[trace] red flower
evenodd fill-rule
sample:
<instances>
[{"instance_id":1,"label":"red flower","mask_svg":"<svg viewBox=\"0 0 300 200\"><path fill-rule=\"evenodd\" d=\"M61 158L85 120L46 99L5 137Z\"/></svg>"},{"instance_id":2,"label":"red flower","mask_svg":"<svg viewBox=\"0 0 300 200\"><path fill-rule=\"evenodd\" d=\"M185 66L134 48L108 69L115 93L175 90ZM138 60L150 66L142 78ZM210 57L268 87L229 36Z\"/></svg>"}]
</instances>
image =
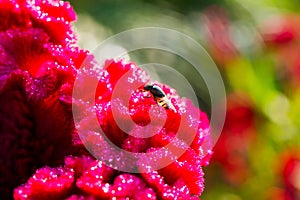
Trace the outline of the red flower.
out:
<instances>
[{"instance_id":1,"label":"red flower","mask_svg":"<svg viewBox=\"0 0 300 200\"><path fill-rule=\"evenodd\" d=\"M299 43L300 37L300 27L299 22L300 18L299 14L287 14L289 15L276 16L269 19L264 23L262 25L262 30L261 30L263 38L267 45L275 53L276 57L276 62L278 62L278 66L277 70L279 70L278 74L279 74L282 81L289 91L291 87L295 89L299 89L300 77L300 58L299 60L300 54L299 55L300 47Z\"/></svg>"},{"instance_id":2,"label":"red flower","mask_svg":"<svg viewBox=\"0 0 300 200\"><path fill-rule=\"evenodd\" d=\"M231 61L237 57L239 53L237 48L235 45L230 32L230 21L228 15L225 10L221 7L217 6L212 6L205 10L203 17L203 21L205 26L205 36L208 42L208 47L210 52L214 58L218 63L222 65L226 64Z\"/></svg>"},{"instance_id":3,"label":"red flower","mask_svg":"<svg viewBox=\"0 0 300 200\"><path fill-rule=\"evenodd\" d=\"M272 188L267 192L268 198L268 199L283 200L292 200L299 199L300 197L300 152L298 148L290 148L280 155L277 160L276 175L279 177L280 185L277 186Z\"/></svg>"},{"instance_id":4,"label":"red flower","mask_svg":"<svg viewBox=\"0 0 300 200\"><path fill-rule=\"evenodd\" d=\"M64 86L73 82L76 70L87 55L85 51L72 46L67 36L61 37L45 28L47 20L34 15L40 5L46 6L48 10L37 11L42 15L51 18L57 18L57 11L64 10L62 18L63 24L73 19L65 11L72 11L68 3L53 1L1 1L0 12L1 17L0 40L0 99L1 103L0 112L1 125L0 130L1 151L0 160L1 165L0 170L0 191L2 199L11 199L13 188L26 181L37 168L46 165L60 165L63 161L65 156L76 151L72 146L72 133L74 129L71 119L72 114L68 103L64 97ZM71 32L70 25L67 26Z\"/></svg>"},{"instance_id":5,"label":"red flower","mask_svg":"<svg viewBox=\"0 0 300 200\"><path fill-rule=\"evenodd\" d=\"M261 30L264 41L269 45L275 45L282 46L286 45L291 42L297 40L299 37L300 32L299 31L299 16L295 15L283 15L279 16L274 16L266 20L262 25L262 26Z\"/></svg>"},{"instance_id":6,"label":"red flower","mask_svg":"<svg viewBox=\"0 0 300 200\"><path fill-rule=\"evenodd\" d=\"M299 150L295 149L294 150L290 150L290 151L285 153L280 160L281 171L280 171L283 182L284 190L284 200L294 199L298 199L300 196L300 154Z\"/></svg>"},{"instance_id":7,"label":"red flower","mask_svg":"<svg viewBox=\"0 0 300 200\"><path fill-rule=\"evenodd\" d=\"M101 199L105 198L162 199L189 199L198 198L204 188L202 166L207 165L211 154L210 149L204 149L209 143L209 122L206 115L193 105L190 100L179 97L174 89L159 83L154 83L162 88L176 111L159 106L149 91L143 91L143 86L150 81L149 76L133 63L125 63L121 61L107 61L103 67L99 67L86 52L74 46L75 38L69 23L75 19L75 13L67 2L46 0L36 1L22 0L8 1L0 1L0 15L3 20L0 29L0 118L1 122L0 133L0 174L0 188L1 198L9 200L12 196L12 189L21 184L14 192L14 199ZM109 163L92 159L83 145L96 146L95 150L99 152L104 151L110 160L122 158L122 154L114 158L111 150L106 148L103 135L99 134L99 126L110 141L127 152L146 153L158 151L170 143L172 147L151 161L161 163L167 152L172 163L159 169L152 169L148 157L141 157L132 163L142 174L126 173L108 167ZM84 109L75 120L83 127L89 128L87 132L77 134L72 117L72 111ZM95 80L98 84L95 94L86 90L91 87L91 80ZM96 125L91 122L94 107L96 111L98 121ZM75 77L81 86L72 94ZM175 151L182 151L181 155L177 159ZM154 135L145 137L149 132ZM78 70L83 63L83 70Z\"/></svg>"},{"instance_id":8,"label":"red flower","mask_svg":"<svg viewBox=\"0 0 300 200\"><path fill-rule=\"evenodd\" d=\"M252 142L254 138L255 126L255 115L253 106L250 101L245 95L241 94L230 94L227 99L227 109L225 123L223 128L222 133L214 149L214 153L213 160L221 164L224 174L225 178L231 183L237 185L243 183L247 178L249 174L247 155L248 149Z\"/></svg>"},{"instance_id":9,"label":"red flower","mask_svg":"<svg viewBox=\"0 0 300 200\"><path fill-rule=\"evenodd\" d=\"M76 40L74 32L71 29L70 23L76 19L76 15L69 3L67 2L56 0L37 0L33 1L25 0L2 0L0 3L0 14L1 20L0 31L4 31L10 29L20 28L24 29L31 28L39 28L44 30L50 36L51 42L54 42L55 44L68 45L71 43L75 43Z\"/></svg>"},{"instance_id":10,"label":"red flower","mask_svg":"<svg viewBox=\"0 0 300 200\"><path fill-rule=\"evenodd\" d=\"M184 134L189 135L195 131L196 136L193 140L190 148L178 159L173 163L168 166L158 170L150 170L149 172L138 175L134 175L129 173L121 173L103 164L102 161L94 161L90 158L74 159L68 158L65 167L51 169L46 167L39 170L36 173L26 184L16 189L14 194L16 199L33 198L44 198L51 194L50 198L68 198L68 195L73 194L68 199L94 198L98 198L129 197L135 199L175 199L177 198L188 199L198 198L203 189L203 174L201 166L206 165L206 157L210 155L210 150L202 148L204 141L208 140L209 132L208 121L206 115L193 106L189 100L179 98L176 94L174 90L162 85L161 86L174 104L177 113L167 109L167 119L165 124L162 129L156 129L159 120L163 120L164 108L160 108L156 103L153 98L148 98L144 96L146 92L141 92L139 88L131 94L130 101L130 105L131 109L127 110L122 99L112 99L112 88L115 88L117 83L116 76L120 79L121 73L129 72L129 76L122 85L122 92L127 93L126 88L135 81L142 83L147 75L139 68L132 63L126 64L120 61L116 62L108 62L106 67L107 71L103 69L92 68L89 70L83 69L84 78L92 79L100 74L100 79L96 93L108 98L102 98L96 95L96 107L99 108L98 113L99 122L105 132L111 141L128 151L137 152L150 152L161 148L173 140L178 129L178 124L182 119L183 126L182 130ZM129 136L117 126L115 119L123 120L124 123L129 120L126 114L130 116L139 116L139 122L142 126L149 122L149 110L151 106L161 110L152 126L146 130L150 131L157 130L158 132L153 137L147 138L141 138ZM103 137L92 129L82 138L85 144L95 145L104 144ZM57 175L55 180L52 176L66 170L71 164L76 166L72 168L75 174L67 180ZM86 126L91 125L89 121L90 112L81 115L81 125ZM139 136L144 133L145 129L134 126L127 128L137 136ZM118 101L118 116L112 117L111 109L112 101ZM39 178L41 172L45 181L51 183L51 187L47 184L41 185ZM87 99L83 98L77 106L90 107L89 103L84 103ZM138 162L142 163L139 167L147 167L147 160L139 159ZM178 148L186 148L186 142L178 143ZM108 148L102 147L106 154L111 155ZM201 120L197 119L196 111L200 112ZM69 181L76 183L76 187L71 187ZM81 80L81 86L85 87L87 83ZM42 192L36 193L37 188ZM76 145L81 144L78 139ZM192 198L191 194L197 195Z\"/></svg>"},{"instance_id":11,"label":"red flower","mask_svg":"<svg viewBox=\"0 0 300 200\"><path fill-rule=\"evenodd\" d=\"M143 91L142 88L149 79L147 74L133 63L125 63L122 61L112 61L107 61L103 69L92 68L84 67L78 80L80 84L75 95L81 99L75 107L89 108L91 97L88 97L90 93L84 90L91 80L100 74L98 86L96 92L96 109L99 123L103 131L110 141L121 148L130 152L147 153L156 151L167 145L176 138L177 131L178 133L177 137L181 140L177 144L176 148L185 150L186 146L185 140L189 140L194 134L194 138L190 141L191 145L186 152L171 164L161 169L150 169L149 172L143 173L140 176L146 185L150 186L155 193L155 197L165 199L174 199L178 198L187 199L193 198L191 194L199 196L203 190L203 174L201 166L206 165L212 152L208 149L203 149L203 143L209 141L209 129L207 116L192 104L190 100L180 98L175 91L167 86L157 83L163 90L176 109L176 112L160 107L148 91ZM83 131L81 138L86 146L97 155L97 153L105 151L107 161L115 159L114 153L108 147L104 145L104 139L99 132L92 119L93 112L86 111L86 113L80 115L79 125ZM137 166L141 172L148 171L144 169L151 167L148 159L142 157L130 164L133 166ZM100 197L113 197L117 195L106 188L107 192ZM97 190L93 187L85 191L93 195ZM158 163L163 160L150 160L150 162ZM154 133L152 137L144 137L151 132ZM91 178L87 183L97 182ZM113 97L113 92L120 93ZM113 106L117 110L113 114ZM101 186L106 185L108 181L104 182ZM170 157L174 156L171 150ZM155 112L155 117L150 113ZM125 105L129 100L129 106ZM118 126L121 124L123 130ZM118 90L121 84L121 91ZM196 114L200 113L200 118Z\"/></svg>"}]
</instances>

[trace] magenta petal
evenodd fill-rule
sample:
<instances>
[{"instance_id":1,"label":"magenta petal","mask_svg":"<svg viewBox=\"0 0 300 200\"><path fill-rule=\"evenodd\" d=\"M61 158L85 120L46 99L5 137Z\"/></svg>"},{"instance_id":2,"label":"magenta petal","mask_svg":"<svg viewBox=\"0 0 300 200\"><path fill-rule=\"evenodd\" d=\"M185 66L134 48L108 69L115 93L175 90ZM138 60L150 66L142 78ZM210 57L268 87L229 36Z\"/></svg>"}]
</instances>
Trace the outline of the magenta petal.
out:
<instances>
[{"instance_id":1,"label":"magenta petal","mask_svg":"<svg viewBox=\"0 0 300 200\"><path fill-rule=\"evenodd\" d=\"M73 183L74 179L74 172L71 170L61 168L57 168L53 169L54 168L44 167L46 168L39 169L29 180L26 184L15 189L14 196L15 200L30 199L58 199L62 198L67 195L68 190L70 189Z\"/></svg>"}]
</instances>

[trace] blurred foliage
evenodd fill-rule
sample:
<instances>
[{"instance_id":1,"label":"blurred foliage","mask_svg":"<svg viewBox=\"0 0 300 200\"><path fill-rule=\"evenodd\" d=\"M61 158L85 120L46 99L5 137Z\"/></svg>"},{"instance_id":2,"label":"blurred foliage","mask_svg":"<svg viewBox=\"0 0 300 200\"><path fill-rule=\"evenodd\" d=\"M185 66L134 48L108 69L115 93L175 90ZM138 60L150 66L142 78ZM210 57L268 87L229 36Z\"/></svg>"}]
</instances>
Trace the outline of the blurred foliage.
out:
<instances>
[{"instance_id":1,"label":"blurred foliage","mask_svg":"<svg viewBox=\"0 0 300 200\"><path fill-rule=\"evenodd\" d=\"M294 158L300 162L299 150L300 146L300 46L300 0L294 0L215 0L211 1L155 0L129 0L125 1L117 0L91 0L79 1L71 0L72 5L79 14L77 25L81 45L91 50L104 39L116 33L136 27L151 26L160 26L174 29L187 34L203 45L215 60L223 77L228 95L234 98L228 98L228 115L222 135L218 142L212 163L206 169L206 188L201 199L206 200L221 200L260 199L292 200L300 199L300 164L293 164L291 168L286 161L290 158ZM165 60L164 64L171 66L181 66L182 72L186 77L192 77L191 84L201 95L206 89L199 83L200 77L194 77L188 63L170 55L164 55ZM132 60L138 63L146 63L150 60L161 60L162 52L153 52L149 51L141 54L131 53ZM205 102L206 97L201 96L203 101L201 105L204 110L209 110L209 103ZM269 26L275 25L275 33ZM267 22L272 16L278 17ZM280 23L286 18L287 24ZM298 169L297 173L292 170Z\"/></svg>"}]
</instances>

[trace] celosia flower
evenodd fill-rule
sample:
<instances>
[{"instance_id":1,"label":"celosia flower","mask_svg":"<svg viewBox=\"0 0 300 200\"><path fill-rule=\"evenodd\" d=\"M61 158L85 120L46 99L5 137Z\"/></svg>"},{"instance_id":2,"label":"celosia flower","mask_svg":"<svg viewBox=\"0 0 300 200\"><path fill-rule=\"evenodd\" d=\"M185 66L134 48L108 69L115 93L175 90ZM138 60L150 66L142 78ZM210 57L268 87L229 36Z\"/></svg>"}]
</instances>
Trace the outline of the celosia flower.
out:
<instances>
[{"instance_id":1,"label":"celosia flower","mask_svg":"<svg viewBox=\"0 0 300 200\"><path fill-rule=\"evenodd\" d=\"M203 21L205 29L205 36L208 42L208 47L210 52L216 61L221 65L225 65L232 60L237 57L239 53L237 48L233 41L230 29L230 21L227 13L222 7L218 6L211 6L204 11L203 17Z\"/></svg>"},{"instance_id":2,"label":"celosia flower","mask_svg":"<svg viewBox=\"0 0 300 200\"><path fill-rule=\"evenodd\" d=\"M277 177L279 177L279 184L273 187L267 191L267 199L274 200L272 199L279 200L295 200L300 198L300 153L299 148L290 148L277 157L276 170L275 172Z\"/></svg>"},{"instance_id":3,"label":"celosia flower","mask_svg":"<svg viewBox=\"0 0 300 200\"><path fill-rule=\"evenodd\" d=\"M79 107L88 108L84 113L80 113L80 127L88 127L88 129L81 138L88 147L97 154L97 151L104 151L108 156L107 160L114 160L113 152L105 146L103 138L97 129L91 121L92 115L90 102L91 98L89 93L82 92L88 85L92 79L99 79L98 86L96 92L96 110L99 124L106 135L113 143L125 150L132 152L149 152L157 150L163 147L169 143L174 139L179 127L179 124L182 123L181 131L187 135L192 135L195 131L195 138L191 141L191 145L183 155L171 164L159 170L150 170L149 172L138 175L134 175L129 173L122 173L107 167L102 161L97 161L98 164L85 172L75 180L77 189L70 188L68 194L74 194L69 198L74 199L79 198L84 194L92 198L115 198L127 197L135 199L177 199L175 198L190 199L197 198L203 190L203 177L202 166L206 165L211 152L209 149L203 149L202 146L204 142L209 140L209 131L208 120L205 114L197 108L193 106L190 100L179 98L175 91L164 85L160 84L177 111L176 113L158 106L154 99L147 97L151 94L140 89L132 90L131 86L135 84L145 84L144 82L149 80L148 75L133 63L125 63L122 61L115 61L111 60L106 62L104 68L91 67L84 67L78 80L80 84L74 94L76 103L74 108ZM118 98L112 98L112 94L121 78L127 74ZM29 181L25 186L21 187L16 191L15 195L22 194L31 195L27 188L30 183ZM158 109L156 117L150 120L149 112L150 108ZM153 137L145 138L141 138L145 133L145 131L157 131ZM148 160L142 158L136 161L142 163L139 167L148 167ZM126 129L130 135L119 127L116 121L127 125ZM112 105L117 101L117 111L115 116L112 112ZM161 127L159 121L164 120L166 110L166 123ZM126 106L126 96L129 96L129 110ZM120 191L116 191L112 182L118 185ZM178 148L185 148L185 143L181 143ZM144 128L152 120L150 127ZM142 188L136 192L132 188ZM77 137L77 145L81 143ZM128 123L133 120L135 125ZM196 116L200 112L200 119ZM122 177L122 183L118 180ZM136 163L130 163L134 166Z\"/></svg>"},{"instance_id":4,"label":"celosia flower","mask_svg":"<svg viewBox=\"0 0 300 200\"><path fill-rule=\"evenodd\" d=\"M76 70L86 56L86 52L71 45L72 32L69 22L74 19L75 15L68 3L56 1L5 1L0 1L1 26L0 31L0 99L1 103L0 112L1 125L0 132L1 149L0 162L0 191L2 199L12 199L13 188L26 181L37 168L46 165L51 165L55 166L63 163L64 157L74 151L72 141L73 124L71 120L71 111L64 101L63 92L64 85L72 83ZM61 18L54 27L60 23L66 28L66 32L61 33L58 29L54 31L51 21L60 17ZM64 33L70 33L69 37ZM56 11L63 11L62 14Z\"/></svg>"},{"instance_id":5,"label":"celosia flower","mask_svg":"<svg viewBox=\"0 0 300 200\"><path fill-rule=\"evenodd\" d=\"M299 57L300 47L299 42L300 38L300 34L299 30L300 28L299 24L300 16L299 14L286 14L288 15L276 16L269 19L264 23L262 25L261 33L266 44L273 52L276 56L276 62L278 62L278 68L280 77L283 83L288 86L288 90L290 90L290 87L297 89L299 88L300 78L300 61Z\"/></svg>"},{"instance_id":6,"label":"celosia flower","mask_svg":"<svg viewBox=\"0 0 300 200\"><path fill-rule=\"evenodd\" d=\"M247 96L243 94L236 93L227 96L227 109L225 123L222 132L218 141L214 149L214 155L212 159L213 161L221 164L223 171L226 180L232 184L238 185L246 181L249 174L249 170L248 166L247 156L249 145L254 141L255 135L255 115L253 106Z\"/></svg>"},{"instance_id":7,"label":"celosia flower","mask_svg":"<svg viewBox=\"0 0 300 200\"><path fill-rule=\"evenodd\" d=\"M299 37L299 16L295 15L283 15L279 16L274 16L268 19L262 24L261 29L262 35L265 42L269 45L286 45L291 42L295 40Z\"/></svg>"},{"instance_id":8,"label":"celosia flower","mask_svg":"<svg viewBox=\"0 0 300 200\"><path fill-rule=\"evenodd\" d=\"M1 165L0 190L3 199L11 199L13 188L19 185L14 191L14 199L99 199L108 198L127 199L196 199L204 189L202 166L207 165L211 154L210 149L203 149L204 144L209 144L209 123L206 115L193 105L190 100L179 97L175 90L165 85L157 83L164 91L177 112L159 106L149 92L140 90L150 81L148 74L133 63L125 63L121 61L107 61L102 69L87 60L82 70L78 70L88 54L73 45L76 40L69 24L75 19L75 14L68 3L54 0L32 1L8 1L1 1L0 14L3 21L0 31L0 54L1 58L0 69L0 118L2 122L0 132L1 149L0 161ZM176 148L183 150L183 154L172 163L162 169L152 169L140 174L122 172L107 166L105 162L93 159L82 144L97 145L98 151L103 150L110 156L109 149L105 149L103 137L97 131L100 126L110 141L126 151L147 153L157 151L177 138ZM77 75L84 79L79 89L84 91L92 79L98 82L96 93L76 96L75 90L72 98L72 88ZM86 109L79 117L80 124L93 129L86 133L84 138L80 138L75 128L72 116L72 100L74 109ZM95 107L99 125L90 127L90 113ZM147 159L141 158L135 163L142 172L144 167L148 167ZM120 80L125 77L118 98L112 97ZM155 133L152 137L140 138L151 131ZM121 129L117 121L124 125L126 129ZM111 111L117 104L116 115ZM132 88L137 83L141 88ZM95 105L90 104L91 100L95 100ZM129 107L125 106L129 99ZM169 154L175 158L173 152Z\"/></svg>"},{"instance_id":9,"label":"celosia flower","mask_svg":"<svg viewBox=\"0 0 300 200\"><path fill-rule=\"evenodd\" d=\"M290 200L294 199L298 199L300 196L300 154L299 150L295 149L293 150L288 151L290 152L285 153L282 159L280 159L281 163L281 176L283 181L284 187L284 199Z\"/></svg>"},{"instance_id":10,"label":"celosia flower","mask_svg":"<svg viewBox=\"0 0 300 200\"><path fill-rule=\"evenodd\" d=\"M202 148L203 141L208 139L209 130L208 121L206 115L193 106L189 100L184 99L180 99L174 90L162 85L161 86L173 103L178 112L167 110L167 121L161 130L160 128L155 136L148 138L140 138L129 136L117 126L115 119L121 120L124 123L129 120L126 114L129 114L135 121L141 125L149 123L149 112L150 107L155 107L160 108L152 98L145 97L146 94L139 89L133 91L129 103L131 109L124 109L126 103L121 99L111 99L112 92L118 80L125 73L130 72L126 82L122 84L124 95L128 92L129 86L134 81L141 83L148 80L145 72L132 63L127 63L111 61L106 64L104 69L100 69L95 68L83 70L84 76L88 80L100 75L100 79L96 94L96 104L99 123L110 140L124 149L133 152L147 152L156 150L164 146L174 139L179 123L183 123L183 133L188 135L196 130L196 136L193 140L191 146L180 158L170 165L164 168L157 170L153 170L148 173L136 174L122 173L106 166L102 161L91 161L91 158L80 159L73 162L75 166L80 166L79 170L75 167L71 168L75 175L70 175L69 179L61 178L58 174L70 168L67 161L65 167L51 169L47 167L38 170L34 176L23 186L21 186L15 190L15 199L21 199L26 196L29 198L45 198L49 192L57 198L66 198L70 195L69 199L94 198L123 198L127 197L135 199L175 199L177 198L188 199L198 198L203 189L203 174L201 166L207 165L205 157L210 155L210 151ZM85 144L96 145L100 145L104 142L101 136L90 131L84 140ZM39 182L40 172L43 176L46 183L55 181L52 176L56 173L58 188L52 190L49 184L44 184L43 188L38 189L43 192L37 194L35 186L42 187ZM118 101L118 109L117 116L112 116L111 109L112 101ZM89 126L89 111L81 116L82 125ZM138 136L144 133L145 129L134 127L128 127L129 131L134 132ZM89 106L88 100L83 98L81 102L78 106ZM157 121L162 120L163 114L163 109L157 117ZM196 111L200 112L201 120L197 119L195 115ZM76 188L69 186L69 181L74 181L72 185L76 184ZM86 87L86 83L82 81L82 87ZM185 146L181 146L178 148L185 148ZM71 162L72 158L66 160ZM154 126L158 125L154 121ZM77 139L77 144L81 142ZM139 160L139 162L144 162L144 160ZM49 177L44 177L48 173ZM110 155L109 150L106 154ZM82 166L90 165L86 167Z\"/></svg>"},{"instance_id":11,"label":"celosia flower","mask_svg":"<svg viewBox=\"0 0 300 200\"><path fill-rule=\"evenodd\" d=\"M4 31L9 29L22 28L20 29L35 28L39 28L44 30L50 37L52 42L56 44L67 45L71 43L75 43L76 39L74 33L71 28L70 22L74 21L76 19L76 15L74 11L68 2L61 1L57 0L37 0L33 1L25 0L24 1L18 0L2 0L0 3L0 12L1 20L0 31Z\"/></svg>"}]
</instances>

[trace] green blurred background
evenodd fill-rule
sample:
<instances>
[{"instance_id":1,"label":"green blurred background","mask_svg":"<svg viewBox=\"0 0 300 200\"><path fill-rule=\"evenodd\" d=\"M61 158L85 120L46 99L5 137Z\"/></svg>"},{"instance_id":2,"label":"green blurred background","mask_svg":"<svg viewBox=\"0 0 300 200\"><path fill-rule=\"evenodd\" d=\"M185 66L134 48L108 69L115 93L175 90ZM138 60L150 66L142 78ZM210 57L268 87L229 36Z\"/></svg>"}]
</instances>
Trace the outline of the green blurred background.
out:
<instances>
[{"instance_id":1,"label":"green blurred background","mask_svg":"<svg viewBox=\"0 0 300 200\"><path fill-rule=\"evenodd\" d=\"M215 149L215 154L210 165L205 168L206 187L201 197L204 200L229 200L252 199L295 200L300 199L300 84L300 0L212 0L208 1L176 0L87 0L83 1L71 0L72 5L79 16L74 26L78 34L80 46L91 51L103 40L117 33L133 28L149 26L172 28L188 35L204 46L216 63L224 80L227 94L227 116L223 132ZM194 77L190 81L192 85L201 95L198 96L201 108L209 113L209 102L205 87L200 82L201 77ZM153 60L160 61L162 52L148 51L130 54L130 59L138 64ZM172 55L164 55L165 63L170 66L180 66L184 75L189 77L193 74L189 63Z\"/></svg>"}]
</instances>

